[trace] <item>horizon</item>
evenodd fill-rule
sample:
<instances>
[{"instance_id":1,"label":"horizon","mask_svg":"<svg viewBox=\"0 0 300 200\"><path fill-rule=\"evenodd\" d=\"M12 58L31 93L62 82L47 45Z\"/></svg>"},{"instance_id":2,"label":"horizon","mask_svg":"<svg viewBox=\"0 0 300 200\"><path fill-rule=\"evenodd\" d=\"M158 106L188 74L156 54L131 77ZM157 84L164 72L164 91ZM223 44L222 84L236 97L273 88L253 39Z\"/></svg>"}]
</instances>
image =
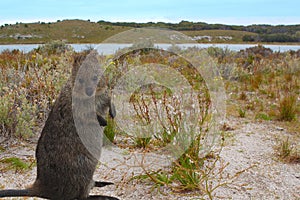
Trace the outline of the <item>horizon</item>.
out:
<instances>
[{"instance_id":1,"label":"horizon","mask_svg":"<svg viewBox=\"0 0 300 200\"><path fill-rule=\"evenodd\" d=\"M18 22L27 23L40 22L56 22L57 20L76 19L89 20L95 22L102 20L112 22L132 22L141 23L154 22L179 23L180 21L203 22L210 24L242 25L246 26L256 24L281 25L291 25L300 24L300 13L298 10L300 3L298 0L265 0L262 2L259 0L224 0L221 2L218 0L189 0L185 1L177 0L154 0L150 1L126 0L122 2L111 0L108 2L93 0L87 2L83 0L28 0L26 1L20 0L2 2L0 9L0 25L9 24L14 24Z\"/></svg>"},{"instance_id":2,"label":"horizon","mask_svg":"<svg viewBox=\"0 0 300 200\"><path fill-rule=\"evenodd\" d=\"M300 25L300 23L298 23L292 24L294 23L288 24L268 24L264 23L258 24L257 23L251 24L245 24L247 25L241 24L234 24L216 23L211 23L203 21L195 21L187 20L171 21L164 21L160 20L156 21L139 21L141 22L133 21L129 21L131 20L125 21L112 21L100 19L95 21L93 21L89 19L84 19L75 18L71 19L58 19L54 21L54 20L48 20L42 21L44 20L32 21L24 21L26 22L20 21L10 23L6 23L2 24L0 22L0 26L5 25L27 24L44 23L56 23L60 21L75 20L84 21L88 21L92 23L97 23L100 21L102 21L110 23L139 23L143 24L150 23L161 23L159 22L165 23L178 24L183 21L186 21L194 23L199 23L214 24L218 24L232 26L248 26L257 25L278 26L282 26L280 25L287 26Z\"/></svg>"},{"instance_id":3,"label":"horizon","mask_svg":"<svg viewBox=\"0 0 300 200\"><path fill-rule=\"evenodd\" d=\"M189 0L185 1L175 0L157 0L147 1L129 0L124 3L114 0L107 2L92 0L88 2L81 0L30 0L26 1L21 0L7 1L3 2L0 11L0 25L22 23L47 22L55 22L59 20L77 19L88 20L95 22L102 20L112 22L129 22L142 23L153 22L178 23L183 20L193 22L203 22L209 24L244 25L295 25L300 24L300 13L298 10L300 3L298 0L288 0L284 1L278 0L266 0L262 2L259 0L225 0L221 2L216 0Z\"/></svg>"}]
</instances>

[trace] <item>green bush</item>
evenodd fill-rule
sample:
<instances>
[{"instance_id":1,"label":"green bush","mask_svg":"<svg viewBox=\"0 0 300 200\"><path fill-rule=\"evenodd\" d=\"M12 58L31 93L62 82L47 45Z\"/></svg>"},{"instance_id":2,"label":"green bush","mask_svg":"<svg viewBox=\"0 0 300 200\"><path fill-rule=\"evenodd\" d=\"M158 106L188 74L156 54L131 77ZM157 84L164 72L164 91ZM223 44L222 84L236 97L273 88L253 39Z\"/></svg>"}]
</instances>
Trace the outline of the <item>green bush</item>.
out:
<instances>
[{"instance_id":1,"label":"green bush","mask_svg":"<svg viewBox=\"0 0 300 200\"><path fill-rule=\"evenodd\" d=\"M59 93L62 86L69 76L72 52L67 52L59 56L55 55L44 55L33 52L26 54L19 51L5 51L0 56L0 96L0 135L7 137L12 137L27 138L35 134L44 122L54 101Z\"/></svg>"},{"instance_id":2,"label":"green bush","mask_svg":"<svg viewBox=\"0 0 300 200\"><path fill-rule=\"evenodd\" d=\"M74 49L71 46L62 41L54 41L50 42L40 46L33 51L43 54L49 55L54 54L60 54L64 53L68 51L72 51Z\"/></svg>"},{"instance_id":3,"label":"green bush","mask_svg":"<svg viewBox=\"0 0 300 200\"><path fill-rule=\"evenodd\" d=\"M6 136L12 135L15 131L15 126L13 113L11 112L13 108L13 106L12 95L5 94L7 95L2 95L0 99L0 125L1 129L0 130L0 134Z\"/></svg>"}]
</instances>

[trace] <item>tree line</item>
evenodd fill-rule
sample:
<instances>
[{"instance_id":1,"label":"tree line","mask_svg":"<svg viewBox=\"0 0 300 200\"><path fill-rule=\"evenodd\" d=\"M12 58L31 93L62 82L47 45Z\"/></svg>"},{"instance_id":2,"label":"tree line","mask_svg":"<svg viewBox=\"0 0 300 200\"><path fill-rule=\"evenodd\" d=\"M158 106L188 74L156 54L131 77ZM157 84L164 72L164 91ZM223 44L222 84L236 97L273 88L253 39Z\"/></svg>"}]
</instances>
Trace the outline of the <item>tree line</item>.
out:
<instances>
[{"instance_id":1,"label":"tree line","mask_svg":"<svg viewBox=\"0 0 300 200\"><path fill-rule=\"evenodd\" d=\"M151 22L146 23L124 22L109 22L101 20L96 23L107 25L122 26L138 28L149 27L154 27L167 28L172 30L181 31L189 31L212 30L229 30L244 31L258 34L256 36L246 35L244 36L243 41L248 42L256 41L259 42L300 42L300 24L292 25L268 25L264 24L258 25L255 24L246 26L238 25L211 24L201 22L196 22L182 21L178 23L174 23L158 22L157 23Z\"/></svg>"}]
</instances>

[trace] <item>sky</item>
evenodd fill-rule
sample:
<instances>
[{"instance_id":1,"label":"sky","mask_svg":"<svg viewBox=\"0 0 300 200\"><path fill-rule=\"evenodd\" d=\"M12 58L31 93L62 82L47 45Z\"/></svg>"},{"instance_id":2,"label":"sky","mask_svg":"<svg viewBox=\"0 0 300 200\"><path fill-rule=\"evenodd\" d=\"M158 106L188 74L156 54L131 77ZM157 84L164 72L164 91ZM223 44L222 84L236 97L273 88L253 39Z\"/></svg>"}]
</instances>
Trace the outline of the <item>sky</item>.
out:
<instances>
[{"instance_id":1,"label":"sky","mask_svg":"<svg viewBox=\"0 0 300 200\"><path fill-rule=\"evenodd\" d=\"M90 20L95 22L102 20L116 22L169 22L176 23L183 20L195 22L218 23L232 25L268 24L275 25L282 24L286 25L291 24L300 24L300 0L103 0L10 0L0 0L0 25L7 24L14 24L17 22L29 23L27 22L54 22L58 20L71 19L77 19Z\"/></svg>"}]
</instances>

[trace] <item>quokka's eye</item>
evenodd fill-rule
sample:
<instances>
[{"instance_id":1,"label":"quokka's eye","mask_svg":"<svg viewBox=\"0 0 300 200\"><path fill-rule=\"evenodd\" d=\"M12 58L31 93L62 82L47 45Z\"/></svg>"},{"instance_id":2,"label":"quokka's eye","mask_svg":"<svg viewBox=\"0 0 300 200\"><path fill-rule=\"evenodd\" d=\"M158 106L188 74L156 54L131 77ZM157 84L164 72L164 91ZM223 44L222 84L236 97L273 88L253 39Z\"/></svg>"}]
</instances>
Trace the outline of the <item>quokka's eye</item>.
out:
<instances>
[{"instance_id":1,"label":"quokka's eye","mask_svg":"<svg viewBox=\"0 0 300 200\"><path fill-rule=\"evenodd\" d=\"M98 77L96 76L95 76L91 79L94 81L98 81Z\"/></svg>"},{"instance_id":2,"label":"quokka's eye","mask_svg":"<svg viewBox=\"0 0 300 200\"><path fill-rule=\"evenodd\" d=\"M83 84L84 83L84 79L80 78L78 80L80 84Z\"/></svg>"}]
</instances>

